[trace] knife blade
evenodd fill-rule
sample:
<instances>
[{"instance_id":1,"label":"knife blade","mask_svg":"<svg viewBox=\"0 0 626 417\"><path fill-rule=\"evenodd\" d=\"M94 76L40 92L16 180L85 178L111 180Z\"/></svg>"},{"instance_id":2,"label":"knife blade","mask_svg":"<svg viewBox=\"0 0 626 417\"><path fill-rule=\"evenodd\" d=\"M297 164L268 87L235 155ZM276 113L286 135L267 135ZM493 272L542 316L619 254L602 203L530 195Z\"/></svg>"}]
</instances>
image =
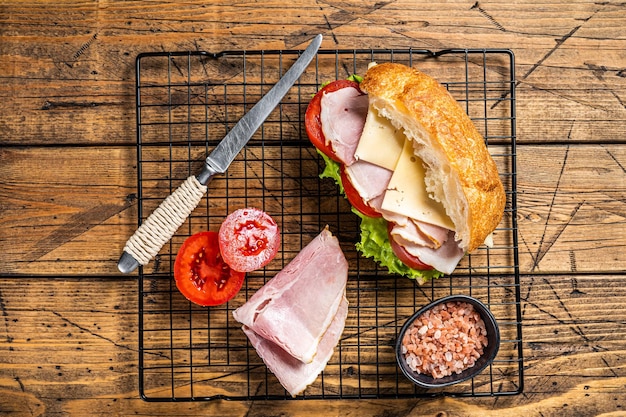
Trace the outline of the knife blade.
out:
<instances>
[{"instance_id":1,"label":"knife blade","mask_svg":"<svg viewBox=\"0 0 626 417\"><path fill-rule=\"evenodd\" d=\"M267 94L262 97L238 122L218 144L207 157L200 173L191 176L169 196L155 210L127 241L118 263L118 269L123 273L129 273L135 270L138 266L147 264L173 235L196 207L207 190L207 185L216 174L224 174L237 155L274 109L308 66L317 53L322 41L322 35L318 34L296 61Z\"/></svg>"}]
</instances>

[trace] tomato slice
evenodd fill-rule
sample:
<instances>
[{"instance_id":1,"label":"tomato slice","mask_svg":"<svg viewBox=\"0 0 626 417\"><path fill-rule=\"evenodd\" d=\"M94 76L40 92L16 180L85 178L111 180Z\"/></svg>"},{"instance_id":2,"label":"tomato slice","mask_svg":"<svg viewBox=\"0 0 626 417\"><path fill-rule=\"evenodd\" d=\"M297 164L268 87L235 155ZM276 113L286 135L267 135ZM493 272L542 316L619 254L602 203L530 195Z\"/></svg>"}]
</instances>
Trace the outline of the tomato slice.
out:
<instances>
[{"instance_id":1,"label":"tomato slice","mask_svg":"<svg viewBox=\"0 0 626 417\"><path fill-rule=\"evenodd\" d=\"M340 176L343 187L347 198L351 205L361 213L369 217L381 217L382 215L366 203L360 195L349 179L345 171L345 166L341 163L340 170Z\"/></svg>"},{"instance_id":2,"label":"tomato slice","mask_svg":"<svg viewBox=\"0 0 626 417\"><path fill-rule=\"evenodd\" d=\"M242 286L245 278L245 273L231 269L223 259L220 252L218 232L207 231L195 234L186 239L178 252L174 266L174 276L177 288L190 301L203 306L214 306L222 304L230 300L238 293Z\"/></svg>"},{"instance_id":3,"label":"tomato slice","mask_svg":"<svg viewBox=\"0 0 626 417\"><path fill-rule=\"evenodd\" d=\"M413 269L418 270L430 270L434 269L433 267L424 263L417 257L407 252L405 248L397 242L395 240L391 234L391 230L393 229L393 223L388 221L388 236L391 247L393 251L400 260L402 262L407 266Z\"/></svg>"},{"instance_id":4,"label":"tomato slice","mask_svg":"<svg viewBox=\"0 0 626 417\"><path fill-rule=\"evenodd\" d=\"M219 245L224 260L233 270L248 272L262 268L274 258L280 246L280 233L277 225L273 218L263 211L255 208L244 208L232 212L221 225L219 232Z\"/></svg>"},{"instance_id":5,"label":"tomato slice","mask_svg":"<svg viewBox=\"0 0 626 417\"><path fill-rule=\"evenodd\" d=\"M316 95L311 100L308 105L305 115L305 129L310 140L314 146L328 157L336 162L341 162L335 154L330 144L327 145L322 129L321 116L321 102L323 94L332 92L347 87L353 87L360 91L359 85L356 81L348 80L337 80L328 84L318 91Z\"/></svg>"}]
</instances>

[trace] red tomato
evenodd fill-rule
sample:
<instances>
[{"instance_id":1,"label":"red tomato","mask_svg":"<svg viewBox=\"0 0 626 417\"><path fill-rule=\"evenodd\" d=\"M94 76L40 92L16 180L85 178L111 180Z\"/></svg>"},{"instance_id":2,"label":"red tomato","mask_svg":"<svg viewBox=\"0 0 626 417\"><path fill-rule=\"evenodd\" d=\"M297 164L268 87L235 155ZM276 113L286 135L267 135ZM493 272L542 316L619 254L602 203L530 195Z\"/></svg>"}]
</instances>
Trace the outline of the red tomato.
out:
<instances>
[{"instance_id":1,"label":"red tomato","mask_svg":"<svg viewBox=\"0 0 626 417\"><path fill-rule=\"evenodd\" d=\"M343 187L347 198L351 205L355 208L361 213L367 216L375 218L383 216L375 210L364 201L358 192L354 187L345 172L345 166L342 164L340 167L340 176Z\"/></svg>"},{"instance_id":2,"label":"red tomato","mask_svg":"<svg viewBox=\"0 0 626 417\"><path fill-rule=\"evenodd\" d=\"M388 237L393 251L400 260L402 262L407 266L413 269L418 270L432 270L433 267L424 263L418 258L407 252L405 248L394 240L393 236L391 235L391 231L393 227L393 223L388 221Z\"/></svg>"},{"instance_id":3,"label":"red tomato","mask_svg":"<svg viewBox=\"0 0 626 417\"><path fill-rule=\"evenodd\" d=\"M357 82L349 80L337 80L328 84L318 91L318 92L310 101L305 114L305 126L308 137L315 147L327 156L336 162L340 162L336 156L330 144L326 144L325 138L323 133L320 115L321 111L321 100L324 93L329 93L347 87L353 87L360 91L359 85Z\"/></svg>"},{"instance_id":4,"label":"red tomato","mask_svg":"<svg viewBox=\"0 0 626 417\"><path fill-rule=\"evenodd\" d=\"M228 216L222 224L219 231L219 245L224 260L232 268L238 271L249 272L264 267L275 257L280 245L280 234L277 224L267 213L255 208L243 208L235 211Z\"/></svg>"},{"instance_id":5,"label":"red tomato","mask_svg":"<svg viewBox=\"0 0 626 417\"><path fill-rule=\"evenodd\" d=\"M174 276L177 288L188 300L203 306L213 306L223 304L235 296L242 287L245 277L245 273L232 270L222 257L220 251L217 232L206 231L192 235L184 241L176 257L174 268Z\"/></svg>"}]
</instances>

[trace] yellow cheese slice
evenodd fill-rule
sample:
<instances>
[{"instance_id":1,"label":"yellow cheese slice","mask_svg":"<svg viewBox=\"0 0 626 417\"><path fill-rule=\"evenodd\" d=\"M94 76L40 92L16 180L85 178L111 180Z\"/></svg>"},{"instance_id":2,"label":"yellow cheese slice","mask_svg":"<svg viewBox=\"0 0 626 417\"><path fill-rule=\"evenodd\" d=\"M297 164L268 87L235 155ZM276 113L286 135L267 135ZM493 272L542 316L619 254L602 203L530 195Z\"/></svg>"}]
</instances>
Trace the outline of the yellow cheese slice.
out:
<instances>
[{"instance_id":1,"label":"yellow cheese slice","mask_svg":"<svg viewBox=\"0 0 626 417\"><path fill-rule=\"evenodd\" d=\"M430 198L426 190L424 178L424 169L422 160L415 156L411 140L405 139L400 157L397 162L382 204L382 209L428 223L443 227L451 230L455 230L454 224L446 214L443 205Z\"/></svg>"},{"instance_id":2,"label":"yellow cheese slice","mask_svg":"<svg viewBox=\"0 0 626 417\"><path fill-rule=\"evenodd\" d=\"M355 152L355 158L359 160L363 160L393 171L396 166L398 159L402 152L405 136L401 130L394 128L388 118L380 116L374 108L370 105L368 112L362 134Z\"/></svg>"}]
</instances>

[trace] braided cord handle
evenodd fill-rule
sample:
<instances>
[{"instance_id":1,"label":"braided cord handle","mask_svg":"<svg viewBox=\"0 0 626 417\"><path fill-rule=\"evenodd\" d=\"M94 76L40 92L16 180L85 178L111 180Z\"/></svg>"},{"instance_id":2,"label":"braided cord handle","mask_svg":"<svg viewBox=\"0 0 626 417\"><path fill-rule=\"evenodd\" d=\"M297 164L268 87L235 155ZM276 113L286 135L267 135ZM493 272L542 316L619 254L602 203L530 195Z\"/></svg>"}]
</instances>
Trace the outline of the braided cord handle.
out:
<instances>
[{"instance_id":1,"label":"braided cord handle","mask_svg":"<svg viewBox=\"0 0 626 417\"><path fill-rule=\"evenodd\" d=\"M145 265L158 253L165 243L169 240L197 206L207 190L207 186L200 183L195 176L191 176L169 196L165 199L128 240L124 248L124 252L131 256L141 265Z\"/></svg>"}]
</instances>

